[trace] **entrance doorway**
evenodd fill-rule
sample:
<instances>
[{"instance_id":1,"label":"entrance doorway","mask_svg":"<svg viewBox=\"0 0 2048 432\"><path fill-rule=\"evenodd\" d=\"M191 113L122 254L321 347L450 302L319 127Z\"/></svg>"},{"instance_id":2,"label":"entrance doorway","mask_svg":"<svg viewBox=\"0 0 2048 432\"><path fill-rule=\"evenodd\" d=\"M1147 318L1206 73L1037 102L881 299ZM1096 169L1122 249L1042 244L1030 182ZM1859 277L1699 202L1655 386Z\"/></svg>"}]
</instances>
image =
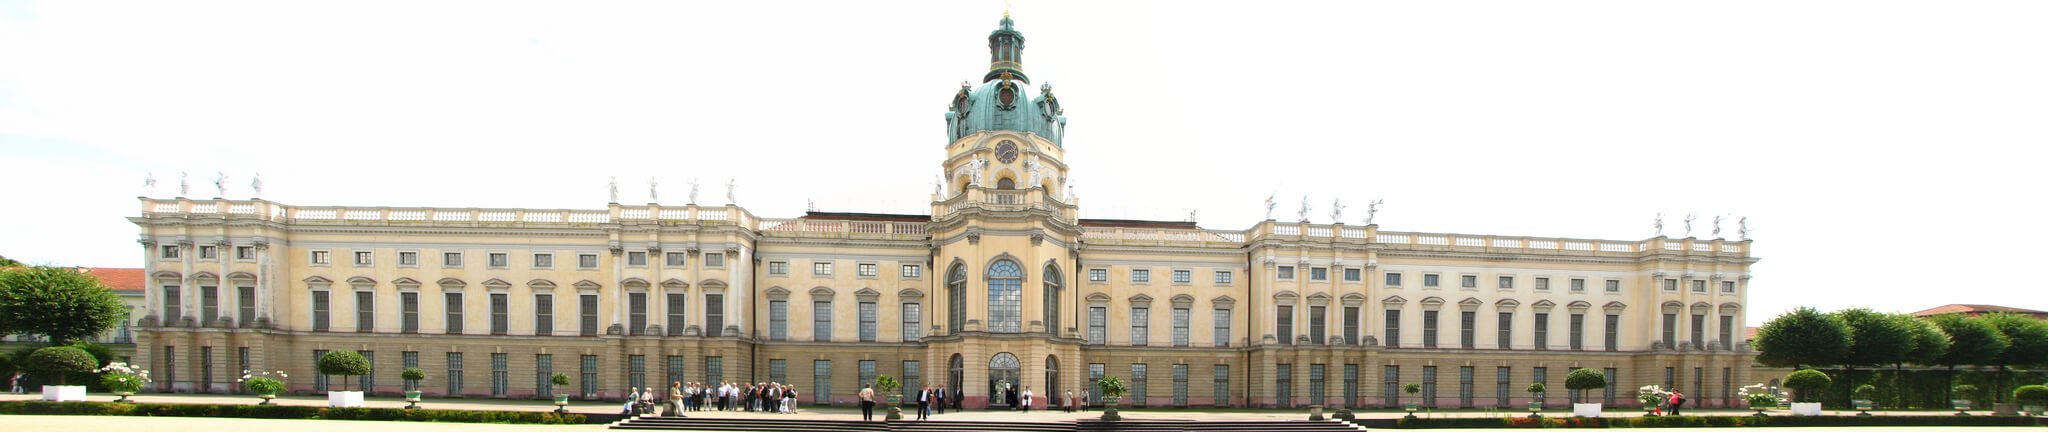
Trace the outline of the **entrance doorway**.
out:
<instances>
[{"instance_id":1,"label":"entrance doorway","mask_svg":"<svg viewBox=\"0 0 2048 432\"><path fill-rule=\"evenodd\" d=\"M989 365L988 394L990 407L1010 407L1014 405L1010 399L1011 394L1021 394L1020 379L1020 363L1017 357L1004 351L991 358Z\"/></svg>"}]
</instances>

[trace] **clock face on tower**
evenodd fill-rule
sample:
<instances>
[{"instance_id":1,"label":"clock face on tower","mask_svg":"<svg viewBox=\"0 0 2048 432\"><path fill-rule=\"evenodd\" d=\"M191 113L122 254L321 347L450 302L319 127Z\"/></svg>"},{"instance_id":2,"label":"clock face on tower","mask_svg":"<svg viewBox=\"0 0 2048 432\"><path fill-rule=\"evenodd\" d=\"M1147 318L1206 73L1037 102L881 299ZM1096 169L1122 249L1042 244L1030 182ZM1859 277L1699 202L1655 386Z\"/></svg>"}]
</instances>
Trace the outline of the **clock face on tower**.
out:
<instances>
[{"instance_id":1,"label":"clock face on tower","mask_svg":"<svg viewBox=\"0 0 2048 432\"><path fill-rule=\"evenodd\" d=\"M1002 163L1008 164L1014 162L1018 156L1018 148L1014 142L1006 140L999 143L995 149L996 158Z\"/></svg>"}]
</instances>

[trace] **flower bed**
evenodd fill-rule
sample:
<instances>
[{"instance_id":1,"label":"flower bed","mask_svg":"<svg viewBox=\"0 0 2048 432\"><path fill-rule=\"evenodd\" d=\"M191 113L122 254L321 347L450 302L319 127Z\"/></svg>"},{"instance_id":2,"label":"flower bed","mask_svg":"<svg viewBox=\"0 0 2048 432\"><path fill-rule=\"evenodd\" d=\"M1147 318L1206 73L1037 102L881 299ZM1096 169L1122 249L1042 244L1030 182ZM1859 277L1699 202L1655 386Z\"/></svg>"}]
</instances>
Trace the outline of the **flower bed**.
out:
<instances>
[{"instance_id":1,"label":"flower bed","mask_svg":"<svg viewBox=\"0 0 2048 432\"><path fill-rule=\"evenodd\" d=\"M579 414L559 414L548 412L441 410L378 408L332 408L305 406L263 405L245 405L122 403L87 402L56 403L37 401L0 402L0 414L145 416L292 419L367 420L479 423L546 424L584 424L587 416Z\"/></svg>"}]
</instances>

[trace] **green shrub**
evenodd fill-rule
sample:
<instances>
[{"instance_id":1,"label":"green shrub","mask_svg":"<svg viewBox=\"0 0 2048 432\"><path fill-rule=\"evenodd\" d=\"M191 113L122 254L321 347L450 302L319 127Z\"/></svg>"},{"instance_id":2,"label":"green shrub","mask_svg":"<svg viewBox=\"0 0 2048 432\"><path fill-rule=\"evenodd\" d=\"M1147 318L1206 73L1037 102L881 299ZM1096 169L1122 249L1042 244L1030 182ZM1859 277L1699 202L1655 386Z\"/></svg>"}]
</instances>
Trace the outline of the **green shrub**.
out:
<instances>
[{"instance_id":1,"label":"green shrub","mask_svg":"<svg viewBox=\"0 0 2048 432\"><path fill-rule=\"evenodd\" d=\"M265 405L234 405L77 402L12 401L0 403L0 414L106 415L111 416L202 417L231 418L365 420L478 423L551 424L584 424L588 417L578 414L557 414L548 412L469 411L447 410L410 410L387 408L329 408L305 406Z\"/></svg>"},{"instance_id":2,"label":"green shrub","mask_svg":"<svg viewBox=\"0 0 2048 432\"><path fill-rule=\"evenodd\" d=\"M570 378L564 373L559 373L559 372L551 375L549 379L552 385L557 388L566 388L570 383Z\"/></svg>"},{"instance_id":3,"label":"green shrub","mask_svg":"<svg viewBox=\"0 0 2048 432\"><path fill-rule=\"evenodd\" d=\"M2044 404L2048 404L2048 385L2040 385L2026 385L2016 388L2014 392L2014 398L2020 402L2038 406Z\"/></svg>"},{"instance_id":4,"label":"green shrub","mask_svg":"<svg viewBox=\"0 0 2048 432\"><path fill-rule=\"evenodd\" d=\"M356 351L345 350L329 351L317 360L318 369L322 374L342 376L343 391L347 391L348 377L365 375L371 372L371 366L368 360Z\"/></svg>"},{"instance_id":5,"label":"green shrub","mask_svg":"<svg viewBox=\"0 0 2048 432\"><path fill-rule=\"evenodd\" d=\"M1832 379L1822 372L1814 369L1801 369L1787 375L1783 381L1783 386L1797 390L1795 397L1800 402L1813 402L1818 400L1820 392L1832 385Z\"/></svg>"},{"instance_id":6,"label":"green shrub","mask_svg":"<svg viewBox=\"0 0 2048 432\"><path fill-rule=\"evenodd\" d=\"M427 377L424 371L419 368L405 368L401 373L401 378L410 381L416 381L425 380Z\"/></svg>"},{"instance_id":7,"label":"green shrub","mask_svg":"<svg viewBox=\"0 0 2048 432\"><path fill-rule=\"evenodd\" d=\"M1545 393L1547 389L1544 383L1536 382L1538 383L1532 383L1525 387L1525 391L1532 394L1532 395Z\"/></svg>"},{"instance_id":8,"label":"green shrub","mask_svg":"<svg viewBox=\"0 0 2048 432\"><path fill-rule=\"evenodd\" d=\"M1107 376L1095 382L1101 395L1108 397L1119 397L1125 395L1128 390L1122 380L1115 376Z\"/></svg>"},{"instance_id":9,"label":"green shrub","mask_svg":"<svg viewBox=\"0 0 2048 432\"><path fill-rule=\"evenodd\" d=\"M1581 368L1570 371L1565 382L1568 389L1581 390L1600 389L1606 387L1607 383L1603 372L1589 368Z\"/></svg>"},{"instance_id":10,"label":"green shrub","mask_svg":"<svg viewBox=\"0 0 2048 432\"><path fill-rule=\"evenodd\" d=\"M65 376L70 373L91 371L98 366L95 359L86 351L72 346L53 346L35 350L27 358L27 365L31 370L57 376L59 380L59 385L66 385Z\"/></svg>"}]
</instances>

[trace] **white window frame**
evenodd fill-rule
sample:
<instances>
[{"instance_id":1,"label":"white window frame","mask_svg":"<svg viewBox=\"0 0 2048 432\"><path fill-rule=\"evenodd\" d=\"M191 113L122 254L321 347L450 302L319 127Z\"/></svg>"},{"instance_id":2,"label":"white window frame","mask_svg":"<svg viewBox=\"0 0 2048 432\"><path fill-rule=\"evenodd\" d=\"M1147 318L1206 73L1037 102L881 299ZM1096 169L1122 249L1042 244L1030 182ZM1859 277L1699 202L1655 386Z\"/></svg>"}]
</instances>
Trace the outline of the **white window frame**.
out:
<instances>
[{"instance_id":1,"label":"white window frame","mask_svg":"<svg viewBox=\"0 0 2048 432\"><path fill-rule=\"evenodd\" d=\"M325 249L308 250L308 260L309 266L318 266L323 267L331 265L331 250Z\"/></svg>"},{"instance_id":2,"label":"white window frame","mask_svg":"<svg viewBox=\"0 0 2048 432\"><path fill-rule=\"evenodd\" d=\"M1098 268L1088 268L1088 281L1091 283L1106 283L1109 278L1109 272L1107 268Z\"/></svg>"},{"instance_id":3,"label":"white window frame","mask_svg":"<svg viewBox=\"0 0 2048 432\"><path fill-rule=\"evenodd\" d=\"M1316 266L1318 267L1310 267L1310 280L1315 281L1327 281L1330 279L1329 274L1329 267Z\"/></svg>"},{"instance_id":4,"label":"white window frame","mask_svg":"<svg viewBox=\"0 0 2048 432\"><path fill-rule=\"evenodd\" d=\"M217 246L213 245L199 245L198 250L199 254L198 259L205 260L211 260L218 259L219 250Z\"/></svg>"},{"instance_id":5,"label":"white window frame","mask_svg":"<svg viewBox=\"0 0 2048 432\"><path fill-rule=\"evenodd\" d=\"M689 262L687 252L664 252L663 257L663 266L666 268L686 268ZM680 263L672 263L672 258L677 258L681 258Z\"/></svg>"},{"instance_id":6,"label":"white window frame","mask_svg":"<svg viewBox=\"0 0 2048 432\"><path fill-rule=\"evenodd\" d=\"M834 263L830 261L813 261L813 276L832 276L834 273Z\"/></svg>"},{"instance_id":7,"label":"white window frame","mask_svg":"<svg viewBox=\"0 0 2048 432\"><path fill-rule=\"evenodd\" d=\"M1460 274L1460 289L1477 289L1477 274Z\"/></svg>"},{"instance_id":8,"label":"white window frame","mask_svg":"<svg viewBox=\"0 0 2048 432\"><path fill-rule=\"evenodd\" d=\"M158 252L158 258L162 260L178 260L182 259L182 250L180 245L160 245Z\"/></svg>"},{"instance_id":9,"label":"white window frame","mask_svg":"<svg viewBox=\"0 0 2048 432\"><path fill-rule=\"evenodd\" d=\"M352 265L356 267L371 267L375 265L376 258L374 249L370 250L351 250Z\"/></svg>"},{"instance_id":10,"label":"white window frame","mask_svg":"<svg viewBox=\"0 0 2048 432\"><path fill-rule=\"evenodd\" d=\"M1604 285L1604 292L1615 294L1619 294L1622 290L1622 280L1610 278L1605 280Z\"/></svg>"},{"instance_id":11,"label":"white window frame","mask_svg":"<svg viewBox=\"0 0 2048 432\"><path fill-rule=\"evenodd\" d=\"M648 266L650 261L649 253L646 251L625 251L626 265L629 267L634 267L643 268ZM639 264L634 264L634 257L639 256Z\"/></svg>"},{"instance_id":12,"label":"white window frame","mask_svg":"<svg viewBox=\"0 0 2048 432\"><path fill-rule=\"evenodd\" d=\"M788 274L788 261L784 260L768 261L768 275L783 276Z\"/></svg>"},{"instance_id":13,"label":"white window frame","mask_svg":"<svg viewBox=\"0 0 2048 432\"><path fill-rule=\"evenodd\" d=\"M1344 275L1343 281L1348 282L1362 282L1364 275L1362 268L1348 267L1346 268L1342 268Z\"/></svg>"},{"instance_id":14,"label":"white window frame","mask_svg":"<svg viewBox=\"0 0 2048 432\"><path fill-rule=\"evenodd\" d=\"M870 262L868 263L856 263L857 276L861 278L879 278L879 264Z\"/></svg>"},{"instance_id":15,"label":"white window frame","mask_svg":"<svg viewBox=\"0 0 2048 432\"><path fill-rule=\"evenodd\" d=\"M1212 283L1216 285L1234 285L1234 272L1230 270L1215 270L1213 276Z\"/></svg>"},{"instance_id":16,"label":"white window frame","mask_svg":"<svg viewBox=\"0 0 2048 432\"><path fill-rule=\"evenodd\" d=\"M723 268L725 265L724 253L706 253L702 254L702 262L706 268Z\"/></svg>"},{"instance_id":17,"label":"white window frame","mask_svg":"<svg viewBox=\"0 0 2048 432\"><path fill-rule=\"evenodd\" d=\"M922 269L921 265L915 264L905 264L900 266L900 277L904 279L922 279Z\"/></svg>"},{"instance_id":18,"label":"white window frame","mask_svg":"<svg viewBox=\"0 0 2048 432\"><path fill-rule=\"evenodd\" d=\"M1385 272L1383 278L1383 283L1386 288L1400 288L1405 281L1404 273L1398 272ZM1387 283L1386 278L1394 279L1391 283Z\"/></svg>"},{"instance_id":19,"label":"white window frame","mask_svg":"<svg viewBox=\"0 0 2048 432\"><path fill-rule=\"evenodd\" d=\"M1296 277L1296 267L1290 265L1276 266L1275 277L1279 280L1294 280Z\"/></svg>"},{"instance_id":20,"label":"white window frame","mask_svg":"<svg viewBox=\"0 0 2048 432\"><path fill-rule=\"evenodd\" d=\"M398 266L408 268L416 268L420 267L419 262L419 250L401 250L397 252L398 256ZM407 263L407 257L411 256L411 263Z\"/></svg>"},{"instance_id":21,"label":"white window frame","mask_svg":"<svg viewBox=\"0 0 2048 432\"><path fill-rule=\"evenodd\" d=\"M1192 269L1173 269L1171 271L1172 283L1176 285L1188 285L1192 283Z\"/></svg>"},{"instance_id":22,"label":"white window frame","mask_svg":"<svg viewBox=\"0 0 2048 432\"><path fill-rule=\"evenodd\" d=\"M442 251L443 263L442 268L462 268L466 263L466 258L464 252L460 251ZM451 255L455 258L452 261L449 259Z\"/></svg>"},{"instance_id":23,"label":"white window frame","mask_svg":"<svg viewBox=\"0 0 2048 432\"><path fill-rule=\"evenodd\" d=\"M258 254L254 246L234 246L235 260L238 261L255 261ZM244 251L248 252L245 257L243 253Z\"/></svg>"},{"instance_id":24,"label":"white window frame","mask_svg":"<svg viewBox=\"0 0 2048 432\"><path fill-rule=\"evenodd\" d=\"M1583 277L1574 277L1570 279L1570 286L1569 290L1573 292L1582 292L1586 291L1587 279Z\"/></svg>"},{"instance_id":25,"label":"white window frame","mask_svg":"<svg viewBox=\"0 0 2048 432\"><path fill-rule=\"evenodd\" d=\"M1737 285L1735 281L1722 281L1722 286L1721 293L1730 294L1736 293L1738 289Z\"/></svg>"},{"instance_id":26,"label":"white window frame","mask_svg":"<svg viewBox=\"0 0 2048 432\"><path fill-rule=\"evenodd\" d=\"M491 251L487 253L487 258L486 262L487 268L494 269L505 269L509 268L509 252L505 251ZM500 258L504 259L502 263L494 262L499 260Z\"/></svg>"},{"instance_id":27,"label":"white window frame","mask_svg":"<svg viewBox=\"0 0 2048 432\"><path fill-rule=\"evenodd\" d=\"M1149 268L1135 268L1130 270L1130 279L1132 284L1150 284L1150 275Z\"/></svg>"},{"instance_id":28,"label":"white window frame","mask_svg":"<svg viewBox=\"0 0 2048 432\"><path fill-rule=\"evenodd\" d=\"M1431 272L1424 272L1422 275L1422 288L1428 289L1437 288L1441 288L1441 273ZM1435 283L1431 283L1433 278Z\"/></svg>"},{"instance_id":29,"label":"white window frame","mask_svg":"<svg viewBox=\"0 0 2048 432\"><path fill-rule=\"evenodd\" d=\"M579 253L577 256L579 269L588 270L592 270L601 266L601 258L598 254L592 253ZM592 265L587 266L583 265L586 257L590 258L588 262Z\"/></svg>"}]
</instances>

